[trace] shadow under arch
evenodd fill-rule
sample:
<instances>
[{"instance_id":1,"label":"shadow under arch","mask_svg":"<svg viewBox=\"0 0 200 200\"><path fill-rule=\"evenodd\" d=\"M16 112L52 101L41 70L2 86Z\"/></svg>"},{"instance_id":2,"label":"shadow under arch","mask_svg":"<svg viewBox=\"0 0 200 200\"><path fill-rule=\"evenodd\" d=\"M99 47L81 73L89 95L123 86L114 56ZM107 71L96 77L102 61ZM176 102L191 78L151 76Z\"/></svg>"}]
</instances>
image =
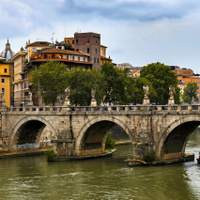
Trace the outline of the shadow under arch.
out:
<instances>
[{"instance_id":1,"label":"shadow under arch","mask_svg":"<svg viewBox=\"0 0 200 200\"><path fill-rule=\"evenodd\" d=\"M25 117L18 122L13 129L10 140L11 141L10 146L11 149L15 144L34 143L32 142L36 141L34 142L39 142L39 137L40 139L41 134L45 127L48 127L54 137L56 138L56 133L54 129L50 123L48 121L41 117L29 116L31 117ZM26 137L26 139L23 138Z\"/></svg>"},{"instance_id":2,"label":"shadow under arch","mask_svg":"<svg viewBox=\"0 0 200 200\"><path fill-rule=\"evenodd\" d=\"M182 158L184 155L185 150L187 142L190 136L193 132L200 124L200 117L196 116L190 116L176 120L167 127L163 132L158 142L156 149L157 154L157 158L161 160Z\"/></svg>"},{"instance_id":3,"label":"shadow under arch","mask_svg":"<svg viewBox=\"0 0 200 200\"><path fill-rule=\"evenodd\" d=\"M96 155L101 154L105 152L105 145L108 132L111 128L117 124L119 126L126 132L129 137L131 141L133 141L133 137L129 128L125 123L118 119L114 117L105 116L100 118L96 117L88 121L81 129L77 137L75 147L76 155L84 156L85 155Z\"/></svg>"}]
</instances>

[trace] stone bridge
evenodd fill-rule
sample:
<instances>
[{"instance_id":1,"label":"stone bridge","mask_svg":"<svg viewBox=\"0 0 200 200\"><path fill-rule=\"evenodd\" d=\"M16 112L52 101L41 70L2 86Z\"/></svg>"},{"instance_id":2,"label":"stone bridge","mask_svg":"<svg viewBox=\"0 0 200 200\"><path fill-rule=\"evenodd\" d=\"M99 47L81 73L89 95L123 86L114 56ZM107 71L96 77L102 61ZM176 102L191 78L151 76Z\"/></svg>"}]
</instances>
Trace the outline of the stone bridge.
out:
<instances>
[{"instance_id":1,"label":"stone bridge","mask_svg":"<svg viewBox=\"0 0 200 200\"><path fill-rule=\"evenodd\" d=\"M186 144L191 134L200 124L200 105L185 105L163 106L155 106L144 105L140 106L118 106L96 107L74 107L70 106L62 107L33 107L5 108L1 113L1 146L10 150L17 149L22 146L32 148L39 148L45 142L53 140L58 156L71 157L82 156L99 155L105 152L105 144L108 132L116 124L120 126L128 135L133 145L133 157L140 157L153 151L156 151L156 159L160 161L164 160L182 158L184 155Z\"/></svg>"}]
</instances>

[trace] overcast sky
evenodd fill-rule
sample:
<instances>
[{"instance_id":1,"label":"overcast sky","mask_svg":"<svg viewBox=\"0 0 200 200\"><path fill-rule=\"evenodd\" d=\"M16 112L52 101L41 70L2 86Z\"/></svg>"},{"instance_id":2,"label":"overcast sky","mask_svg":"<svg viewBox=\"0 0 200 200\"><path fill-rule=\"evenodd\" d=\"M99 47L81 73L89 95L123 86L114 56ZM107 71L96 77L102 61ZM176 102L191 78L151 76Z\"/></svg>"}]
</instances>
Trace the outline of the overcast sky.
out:
<instances>
[{"instance_id":1,"label":"overcast sky","mask_svg":"<svg viewBox=\"0 0 200 200\"><path fill-rule=\"evenodd\" d=\"M26 40L30 39L33 42L38 40L49 41L50 43L53 34L55 40L62 41L65 36L73 38L74 32L95 32L101 34L101 44L107 46L107 56L111 57L114 63L122 63L126 62L130 63L134 66L143 66L155 62L160 62L169 65L176 65L193 69L195 73L200 73L200 0L0 0L0 52L4 50L7 38L9 38L12 48L16 53L22 46L25 47Z\"/></svg>"}]
</instances>

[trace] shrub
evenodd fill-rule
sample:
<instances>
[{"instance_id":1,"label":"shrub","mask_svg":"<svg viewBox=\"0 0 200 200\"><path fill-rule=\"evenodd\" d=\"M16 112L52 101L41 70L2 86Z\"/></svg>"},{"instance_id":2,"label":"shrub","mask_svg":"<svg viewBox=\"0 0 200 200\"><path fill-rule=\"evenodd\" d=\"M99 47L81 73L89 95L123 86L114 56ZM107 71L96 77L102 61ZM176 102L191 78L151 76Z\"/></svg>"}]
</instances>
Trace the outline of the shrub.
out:
<instances>
[{"instance_id":1,"label":"shrub","mask_svg":"<svg viewBox=\"0 0 200 200\"><path fill-rule=\"evenodd\" d=\"M47 147L45 153L46 156L48 161L52 161L55 155L55 153L52 147Z\"/></svg>"},{"instance_id":2,"label":"shrub","mask_svg":"<svg viewBox=\"0 0 200 200\"><path fill-rule=\"evenodd\" d=\"M111 136L111 132L109 132L108 135L105 146L105 150L111 150L115 148L115 140L113 140Z\"/></svg>"},{"instance_id":3,"label":"shrub","mask_svg":"<svg viewBox=\"0 0 200 200\"><path fill-rule=\"evenodd\" d=\"M155 151L151 151L150 153L144 155L142 159L143 160L149 164L151 164L154 160L155 162L155 158L156 154Z\"/></svg>"}]
</instances>

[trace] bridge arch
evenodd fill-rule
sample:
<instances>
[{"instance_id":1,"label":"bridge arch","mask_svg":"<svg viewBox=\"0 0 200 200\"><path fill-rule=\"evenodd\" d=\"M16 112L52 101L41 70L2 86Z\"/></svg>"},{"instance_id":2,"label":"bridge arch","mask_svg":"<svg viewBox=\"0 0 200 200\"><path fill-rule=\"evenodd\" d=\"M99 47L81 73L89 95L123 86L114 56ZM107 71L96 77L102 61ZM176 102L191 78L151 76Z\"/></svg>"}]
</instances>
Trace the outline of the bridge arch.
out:
<instances>
[{"instance_id":1,"label":"bridge arch","mask_svg":"<svg viewBox=\"0 0 200 200\"><path fill-rule=\"evenodd\" d=\"M10 147L13 148L13 146L16 142L17 134L19 134L20 130L24 130L26 129L25 125L26 126L30 128L30 126L33 126L35 130L35 132L40 134L39 137L46 126L51 132L52 134L56 139L56 132L51 124L45 119L41 117L35 116L28 116L30 117L25 117L19 120L17 124L13 127L10 139ZM39 127L34 127L35 125L39 125Z\"/></svg>"},{"instance_id":2,"label":"bridge arch","mask_svg":"<svg viewBox=\"0 0 200 200\"><path fill-rule=\"evenodd\" d=\"M75 147L75 151L77 155L78 155L99 154L104 152L105 150L105 144L107 136L106 132L113 126L117 124L119 126L126 132L129 137L131 141L133 141L133 137L129 128L124 122L118 119L113 116L102 116L100 117L95 117L89 120L80 130L80 131L77 136L76 141ZM91 151L88 152L87 150L83 150L83 144L92 144L92 142L96 144L98 149L96 151L94 147L94 146L89 147L87 148ZM93 138L93 141L90 140L90 138ZM89 136L93 135L92 136L92 137ZM93 150L91 149L94 148Z\"/></svg>"},{"instance_id":3,"label":"bridge arch","mask_svg":"<svg viewBox=\"0 0 200 200\"><path fill-rule=\"evenodd\" d=\"M156 147L157 156L160 160L181 158L184 154L187 142L189 138L192 133L200 124L200 116L194 115L195 116L189 115L191 116L181 117L177 118L177 119L167 126L167 127L162 133Z\"/></svg>"}]
</instances>

